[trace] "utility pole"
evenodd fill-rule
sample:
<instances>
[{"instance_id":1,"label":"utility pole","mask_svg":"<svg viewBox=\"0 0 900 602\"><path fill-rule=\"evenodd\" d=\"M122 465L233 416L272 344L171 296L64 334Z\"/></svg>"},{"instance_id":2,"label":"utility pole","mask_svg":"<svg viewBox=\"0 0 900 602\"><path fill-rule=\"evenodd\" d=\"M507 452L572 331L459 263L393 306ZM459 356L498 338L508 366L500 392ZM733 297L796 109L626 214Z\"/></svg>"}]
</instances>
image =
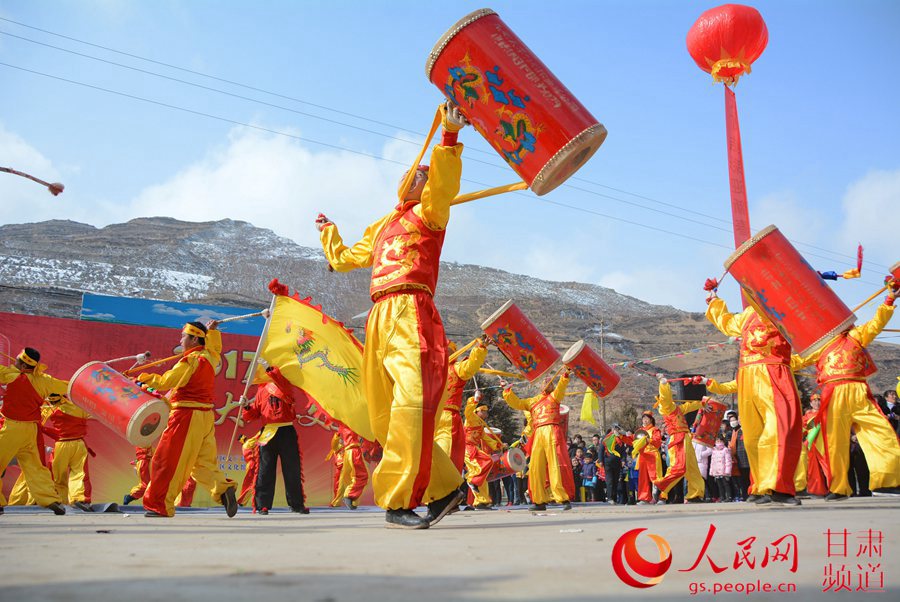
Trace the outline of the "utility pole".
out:
<instances>
[{"instance_id":1,"label":"utility pole","mask_svg":"<svg viewBox=\"0 0 900 602\"><path fill-rule=\"evenodd\" d=\"M601 400L601 410L602 414L601 423L601 439L604 433L605 434L607 429L606 416L606 402ZM604 356L604 323L602 319L600 321L600 356L602 360Z\"/></svg>"}]
</instances>

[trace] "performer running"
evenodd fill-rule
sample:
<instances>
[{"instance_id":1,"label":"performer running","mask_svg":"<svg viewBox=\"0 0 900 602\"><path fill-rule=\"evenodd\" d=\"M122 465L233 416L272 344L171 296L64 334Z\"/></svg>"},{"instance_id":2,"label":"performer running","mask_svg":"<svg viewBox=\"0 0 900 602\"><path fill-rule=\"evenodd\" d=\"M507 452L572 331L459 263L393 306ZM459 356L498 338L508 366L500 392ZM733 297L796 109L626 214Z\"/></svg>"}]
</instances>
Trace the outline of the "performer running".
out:
<instances>
[{"instance_id":1,"label":"performer running","mask_svg":"<svg viewBox=\"0 0 900 602\"><path fill-rule=\"evenodd\" d=\"M267 367L266 374L274 381L259 386L255 397L249 400L241 398L244 408L242 416L247 424L261 418L263 426L258 439L259 468L255 488L255 508L261 514L266 515L274 502L277 463L280 459L287 502L293 512L308 514L303 487L302 460L295 423L296 419L295 402L290 384L276 367Z\"/></svg>"},{"instance_id":2,"label":"performer running","mask_svg":"<svg viewBox=\"0 0 900 602\"><path fill-rule=\"evenodd\" d=\"M67 391L69 382L55 378L43 372L46 367L40 363L40 353L33 348L25 347L16 358L14 366L10 367L0 366L0 384L6 384L6 390L0 412L4 419L3 425L0 429L0 475L5 470L12 458L16 458L30 492L38 504L52 510L57 515L65 515L65 509L62 505L50 472L41 460L41 454L37 446L39 425L41 421L41 408L46 398L53 394L64 395Z\"/></svg>"},{"instance_id":3,"label":"performer running","mask_svg":"<svg viewBox=\"0 0 900 602\"><path fill-rule=\"evenodd\" d=\"M511 408L531 412L533 432L528 478L528 488L532 503L529 510L536 511L546 510L546 503L552 499L563 506L563 510L571 509L571 501L575 496L574 479L561 427L560 406L569 382L570 372L567 368L554 389L552 376L546 380L541 394L527 399L521 399L514 393L509 385L504 384L503 398ZM544 484L549 480L550 486L549 492Z\"/></svg>"},{"instance_id":4,"label":"performer running","mask_svg":"<svg viewBox=\"0 0 900 602\"><path fill-rule=\"evenodd\" d=\"M391 213L368 227L361 241L347 248L333 223L321 214L316 221L326 257L331 267L340 272L372 266L370 293L374 304L367 320L362 377L374 434L384 448L384 456L372 475L376 505L386 509L387 527L426 529L457 508L463 494L457 489L463 479L448 456L434 441L435 425L447 378L447 353L443 325L433 300L444 233L450 217L450 201L459 193L462 145L457 143L457 133L467 122L457 108L442 105L443 142L432 150L431 167L419 166L408 190L400 190L400 202ZM424 501L428 503L428 514L422 518L412 510Z\"/></svg>"},{"instance_id":5,"label":"performer running","mask_svg":"<svg viewBox=\"0 0 900 602\"><path fill-rule=\"evenodd\" d=\"M888 294L883 304L879 306L872 320L843 332L819 350L797 362L797 370L814 363L817 371L817 381L822 391L822 404L818 420L822 425L827 457L826 467L829 489L825 501L846 500L852 493L848 478L850 434L852 428L865 455L869 470L869 487L873 494L900 495L900 444L888 420L878 407L867 380L878 370L866 348L884 329L894 312L894 304L898 291L898 282L890 280Z\"/></svg>"},{"instance_id":6,"label":"performer running","mask_svg":"<svg viewBox=\"0 0 900 602\"><path fill-rule=\"evenodd\" d=\"M667 499L668 493L683 477L687 477L688 489L686 499L687 503L702 503L705 490L705 482L699 469L691 435L684 416L688 413L696 411L705 405L705 401L688 401L676 406L672 396L671 386L662 374L657 374L659 385L658 409L665 423L669 437L667 448L669 458L668 469L664 477L652 481L660 491L660 499Z\"/></svg>"},{"instance_id":7,"label":"performer running","mask_svg":"<svg viewBox=\"0 0 900 602\"><path fill-rule=\"evenodd\" d=\"M182 330L181 343L184 353L174 367L163 374L141 373L138 378L143 387L170 392L168 396L171 412L166 427L161 436L151 463L151 479L144 496L144 507L149 517L173 517L175 512L175 500L191 476L210 491L214 501L223 505L229 518L237 513L236 483L225 477L218 467L214 418L215 370L220 366L221 335L217 328L218 322L212 319L205 326L198 322L188 322Z\"/></svg>"},{"instance_id":8,"label":"performer running","mask_svg":"<svg viewBox=\"0 0 900 602\"><path fill-rule=\"evenodd\" d=\"M87 490L89 453L91 453L84 440L87 433L88 413L74 404L64 395L55 395L48 396L48 401L53 409L48 418L49 425L44 427L45 433L56 439L51 466L51 471L59 496L63 499L67 497L70 504L86 512L93 512Z\"/></svg>"},{"instance_id":9,"label":"performer running","mask_svg":"<svg viewBox=\"0 0 900 602\"><path fill-rule=\"evenodd\" d=\"M705 289L709 290L707 317L725 336L741 337L737 386L738 413L741 418L746 449L749 457L752 489L746 501L761 504L774 502L789 505L798 505L793 478L800 455L802 434L800 397L791 369L791 348L787 341L770 321L750 307L738 314L729 313L725 302L717 297L715 290L716 282L708 279Z\"/></svg>"},{"instance_id":10,"label":"performer running","mask_svg":"<svg viewBox=\"0 0 900 602\"><path fill-rule=\"evenodd\" d=\"M349 509L353 510L357 509L359 500L368 481L368 471L366 467L361 448L361 441L359 436L344 424L339 424L339 431L343 442L342 451L343 459L341 463L341 472L338 490L332 503L333 507L341 502Z\"/></svg>"},{"instance_id":11,"label":"performer running","mask_svg":"<svg viewBox=\"0 0 900 602\"><path fill-rule=\"evenodd\" d=\"M495 439L486 436L488 406L480 403L483 397L483 393L479 390L466 402L465 413L465 455L466 479L473 494L474 500L473 507L477 510L492 510L492 505L487 478L493 466L492 452L500 447Z\"/></svg>"},{"instance_id":12,"label":"performer running","mask_svg":"<svg viewBox=\"0 0 900 602\"><path fill-rule=\"evenodd\" d=\"M638 475L637 491L638 505L657 503L658 500L653 498L652 484L663 472L661 456L659 451L662 441L660 429L656 428L655 419L651 411L644 411L641 416L642 424L641 428L648 436L633 439L633 446L632 457L637 459Z\"/></svg>"},{"instance_id":13,"label":"performer running","mask_svg":"<svg viewBox=\"0 0 900 602\"><path fill-rule=\"evenodd\" d=\"M465 360L455 360L449 364L445 394L446 398L435 434L435 440L438 444L450 458L457 470L461 473L465 465L466 449L466 438L460 414L464 387L467 381L474 377L483 364L487 356L486 340L488 335L484 335L477 345L469 354ZM450 342L449 353L455 352L454 345Z\"/></svg>"}]
</instances>

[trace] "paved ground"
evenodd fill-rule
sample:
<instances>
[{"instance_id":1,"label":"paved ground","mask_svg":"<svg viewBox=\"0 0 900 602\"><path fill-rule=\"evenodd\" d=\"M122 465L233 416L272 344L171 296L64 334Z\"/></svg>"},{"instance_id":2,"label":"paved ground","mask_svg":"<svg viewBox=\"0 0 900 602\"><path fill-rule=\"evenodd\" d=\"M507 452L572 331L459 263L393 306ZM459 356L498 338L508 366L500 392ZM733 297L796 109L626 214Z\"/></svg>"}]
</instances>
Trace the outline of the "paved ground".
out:
<instances>
[{"instance_id":1,"label":"paved ground","mask_svg":"<svg viewBox=\"0 0 900 602\"><path fill-rule=\"evenodd\" d=\"M734 588L795 583L796 593L733 594L727 597L758 600L857 599L863 594L886 600L900 600L900 580L896 560L900 555L900 498L857 498L842 503L806 502L802 508L757 508L742 504L630 507L579 505L565 513L551 507L547 513L533 514L525 510L457 513L427 531L386 530L380 510L315 510L307 517L278 511L264 517L242 512L230 521L221 510L182 512L173 519L148 519L139 513L94 515L73 511L61 518L39 509L9 509L0 519L0 600L229 601L286 601L561 600L580 601L641 596L662 599L692 598L691 589L731 583ZM661 557L648 532L662 537L671 545L672 563L660 584L642 590L625 585L613 572L612 549L621 535L636 527L649 529L636 540L639 555L654 563ZM862 594L859 589L867 575L872 590L883 580L883 593ZM790 535L797 537L797 571L791 571ZM716 529L700 564L691 571L712 526ZM822 592L826 583L851 591ZM748 558L735 570L735 555ZM772 560L779 550L789 558ZM710 560L723 570L716 574Z\"/></svg>"}]
</instances>

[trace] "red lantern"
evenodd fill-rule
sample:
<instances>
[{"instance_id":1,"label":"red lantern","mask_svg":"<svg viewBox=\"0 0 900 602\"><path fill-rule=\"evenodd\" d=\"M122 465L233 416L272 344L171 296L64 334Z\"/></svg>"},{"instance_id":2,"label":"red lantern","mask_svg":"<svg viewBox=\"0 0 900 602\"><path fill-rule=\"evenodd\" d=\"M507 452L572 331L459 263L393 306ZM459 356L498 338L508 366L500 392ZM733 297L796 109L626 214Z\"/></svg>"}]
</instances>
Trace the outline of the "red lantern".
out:
<instances>
[{"instance_id":1,"label":"red lantern","mask_svg":"<svg viewBox=\"0 0 900 602\"><path fill-rule=\"evenodd\" d=\"M749 6L733 4L727 4L707 10L701 15L690 29L687 36L687 46L690 54L700 68L713 76L714 80L729 85L735 85L740 76L751 72L751 65L765 50L768 40L768 32L764 20L757 10Z\"/></svg>"}]
</instances>

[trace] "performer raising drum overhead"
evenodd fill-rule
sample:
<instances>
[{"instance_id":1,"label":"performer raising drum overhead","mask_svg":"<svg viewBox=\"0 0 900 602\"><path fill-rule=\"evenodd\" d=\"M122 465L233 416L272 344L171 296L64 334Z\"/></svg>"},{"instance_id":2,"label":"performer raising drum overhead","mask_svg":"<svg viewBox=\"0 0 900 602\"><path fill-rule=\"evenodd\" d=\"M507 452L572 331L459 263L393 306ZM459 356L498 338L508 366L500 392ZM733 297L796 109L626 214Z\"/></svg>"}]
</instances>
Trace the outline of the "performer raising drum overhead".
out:
<instances>
[{"instance_id":1,"label":"performer raising drum overhead","mask_svg":"<svg viewBox=\"0 0 900 602\"><path fill-rule=\"evenodd\" d=\"M407 190L405 175L399 191L400 203L388 214L368 227L361 241L347 248L334 224L321 214L316 221L325 255L332 268L340 272L372 266L370 293L374 304L367 321L362 376L373 432L384 448L383 457L372 476L376 504L386 509L387 527L420 529L435 523L457 507L462 495L457 489L463 479L445 452L434 441L435 424L447 377L447 351L443 325L433 301L444 234L450 215L450 202L459 192L462 145L457 143L457 132L467 123L458 109L442 105L443 142L432 150L430 167L418 166ZM422 518L413 511L423 500L429 504L428 516Z\"/></svg>"},{"instance_id":2,"label":"performer raising drum overhead","mask_svg":"<svg viewBox=\"0 0 900 602\"><path fill-rule=\"evenodd\" d=\"M212 320L205 326L198 322L188 322L183 329L180 343L184 351L182 356L173 368L161 375L148 373L139 374L138 381L145 387L170 392L168 396L171 412L152 459L150 483L143 498L147 516L174 516L176 498L190 477L211 491L214 501L223 504L229 517L237 513L236 483L225 477L218 467L213 408L215 370L220 366L221 334L217 329L218 321Z\"/></svg>"}]
</instances>

